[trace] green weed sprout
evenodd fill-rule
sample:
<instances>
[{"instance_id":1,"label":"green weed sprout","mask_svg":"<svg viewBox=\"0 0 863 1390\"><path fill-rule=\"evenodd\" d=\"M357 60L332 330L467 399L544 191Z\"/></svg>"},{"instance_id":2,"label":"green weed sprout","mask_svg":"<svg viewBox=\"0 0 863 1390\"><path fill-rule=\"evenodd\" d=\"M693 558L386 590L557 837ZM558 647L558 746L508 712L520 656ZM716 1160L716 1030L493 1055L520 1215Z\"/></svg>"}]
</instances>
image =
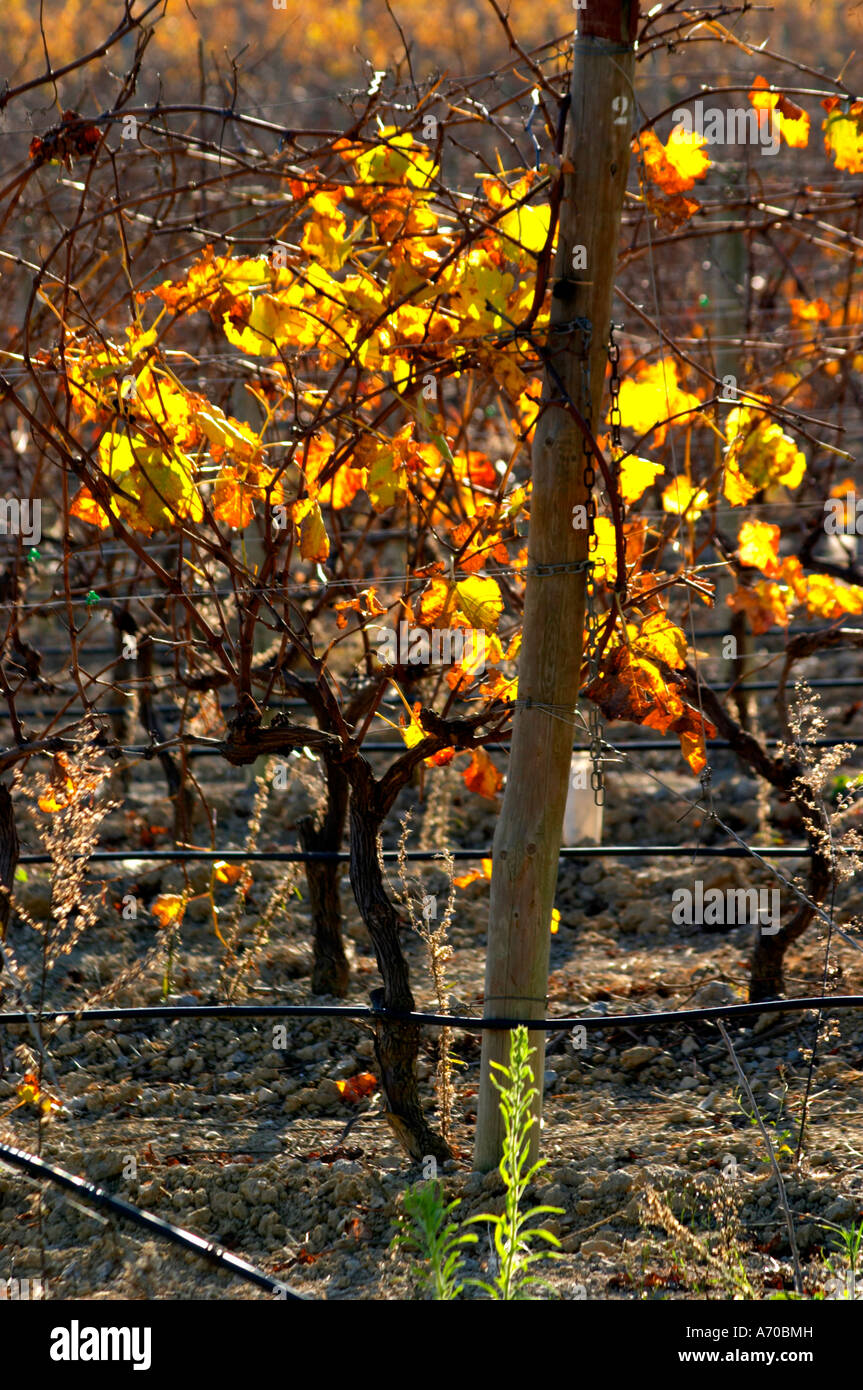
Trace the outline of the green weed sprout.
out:
<instances>
[{"instance_id":1,"label":"green weed sprout","mask_svg":"<svg viewBox=\"0 0 863 1390\"><path fill-rule=\"evenodd\" d=\"M413 1265L411 1272L423 1288L431 1291L434 1301L451 1301L457 1299L465 1286L460 1277L463 1267L462 1248L478 1241L476 1234L458 1231L457 1225L449 1218L460 1203L459 1198L446 1204L442 1182L435 1180L406 1190L403 1201L404 1214L400 1216L396 1233L390 1245L391 1249L402 1247L422 1257L423 1263Z\"/></svg>"},{"instance_id":2,"label":"green weed sprout","mask_svg":"<svg viewBox=\"0 0 863 1390\"><path fill-rule=\"evenodd\" d=\"M844 1269L836 1269L832 1256L826 1258L825 1266L832 1278L834 1290L842 1289L842 1293L835 1296L847 1299L857 1299L863 1295L863 1279L858 1283L859 1274L858 1266L863 1248L863 1220L859 1225L846 1228L826 1221L821 1223L822 1228L833 1233L834 1252L844 1257Z\"/></svg>"},{"instance_id":3,"label":"green weed sprout","mask_svg":"<svg viewBox=\"0 0 863 1390\"><path fill-rule=\"evenodd\" d=\"M506 1191L504 1211L501 1215L480 1214L466 1224L485 1223L493 1237L497 1268L493 1283L476 1280L468 1281L485 1291L495 1300L531 1300L533 1288L552 1292L549 1285L529 1271L538 1260L562 1258L558 1250L531 1250L531 1241L539 1240L555 1247L561 1246L557 1236L533 1223L544 1214L562 1214L562 1209L549 1206L538 1206L522 1212L525 1192L534 1177L547 1163L546 1158L529 1165L530 1131L537 1118L531 1114L531 1104L538 1091L533 1085L529 1060L533 1053L528 1044L528 1030L522 1026L511 1033L509 1068L497 1063L491 1064L502 1078L492 1077L492 1082L499 1094L505 1132L502 1158L499 1167Z\"/></svg>"}]
</instances>

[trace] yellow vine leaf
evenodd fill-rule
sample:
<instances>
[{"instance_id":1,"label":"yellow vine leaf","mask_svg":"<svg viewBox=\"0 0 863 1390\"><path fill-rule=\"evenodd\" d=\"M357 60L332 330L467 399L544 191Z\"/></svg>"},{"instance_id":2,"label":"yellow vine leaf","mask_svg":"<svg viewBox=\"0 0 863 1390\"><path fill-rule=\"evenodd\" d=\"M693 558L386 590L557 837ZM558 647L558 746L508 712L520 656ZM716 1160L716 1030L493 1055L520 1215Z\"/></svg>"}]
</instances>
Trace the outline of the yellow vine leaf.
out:
<instances>
[{"instance_id":1,"label":"yellow vine leaf","mask_svg":"<svg viewBox=\"0 0 863 1390\"><path fill-rule=\"evenodd\" d=\"M639 500L648 487L652 485L658 475L665 472L664 466L651 460L630 455L622 461L620 472L620 482L622 501L628 506Z\"/></svg>"},{"instance_id":2,"label":"yellow vine leaf","mask_svg":"<svg viewBox=\"0 0 863 1390\"><path fill-rule=\"evenodd\" d=\"M810 124L809 114L782 93L769 90L769 85L766 79L760 75L755 78L749 97L752 107L759 112L774 111L774 120L778 120L781 138L791 147L805 148L808 144Z\"/></svg>"},{"instance_id":3,"label":"yellow vine leaf","mask_svg":"<svg viewBox=\"0 0 863 1390\"><path fill-rule=\"evenodd\" d=\"M98 457L102 471L123 491L112 495L111 510L144 534L173 529L182 521L202 521L204 513L203 504L195 486L191 464L178 450L170 454L137 432L119 433L112 429L103 435L98 447Z\"/></svg>"},{"instance_id":4,"label":"yellow vine leaf","mask_svg":"<svg viewBox=\"0 0 863 1390\"><path fill-rule=\"evenodd\" d=\"M659 611L646 617L639 629L627 624L627 633L634 648L641 654L660 659L673 668L680 669L684 666L687 649L687 640L683 631L670 621L664 612Z\"/></svg>"},{"instance_id":5,"label":"yellow vine leaf","mask_svg":"<svg viewBox=\"0 0 863 1390\"><path fill-rule=\"evenodd\" d=\"M596 516L594 524L594 532L597 542L595 549L591 553L591 558L597 566L598 574L609 586L615 582L617 575L617 552L615 528L611 520L602 516Z\"/></svg>"},{"instance_id":6,"label":"yellow vine leaf","mask_svg":"<svg viewBox=\"0 0 863 1390\"><path fill-rule=\"evenodd\" d=\"M75 799L75 789L73 781L67 778L65 790L60 788L51 788L38 798L38 805L40 810L47 814L54 814L66 808Z\"/></svg>"},{"instance_id":7,"label":"yellow vine leaf","mask_svg":"<svg viewBox=\"0 0 863 1390\"><path fill-rule=\"evenodd\" d=\"M244 318L236 311L223 313L222 326L226 339L243 352L251 356L271 357L277 355L280 344L290 342L297 335L290 330L296 329L297 309L270 294L257 295Z\"/></svg>"},{"instance_id":8,"label":"yellow vine leaf","mask_svg":"<svg viewBox=\"0 0 863 1390\"><path fill-rule=\"evenodd\" d=\"M161 928L165 928L171 925L177 924L182 921L185 912L186 900L182 895L166 894L161 894L152 902L151 911L158 921Z\"/></svg>"},{"instance_id":9,"label":"yellow vine leaf","mask_svg":"<svg viewBox=\"0 0 863 1390\"><path fill-rule=\"evenodd\" d=\"M691 423L692 415L687 413L698 409L700 401L697 395L680 387L677 364L672 358L643 366L635 378L629 377L621 383L619 402L623 425L641 436L653 431L654 445L659 446L664 442L669 426L668 421L674 416L673 425Z\"/></svg>"},{"instance_id":10,"label":"yellow vine leaf","mask_svg":"<svg viewBox=\"0 0 863 1390\"><path fill-rule=\"evenodd\" d=\"M221 470L214 485L212 504L213 514L216 520L234 529L243 530L251 523L255 514L255 503L265 501L268 495L272 503L277 503L281 495L279 484L271 485L273 474L252 464L244 468L226 466Z\"/></svg>"},{"instance_id":11,"label":"yellow vine leaf","mask_svg":"<svg viewBox=\"0 0 863 1390\"><path fill-rule=\"evenodd\" d=\"M520 256L524 251L536 255L543 250L547 240L550 223L550 209L548 204L536 206L522 205L509 212L496 223L496 228L505 239L504 251L509 256L513 255Z\"/></svg>"},{"instance_id":12,"label":"yellow vine leaf","mask_svg":"<svg viewBox=\"0 0 863 1390\"><path fill-rule=\"evenodd\" d=\"M856 616L863 613L863 590L860 586L850 585L829 576L817 574L806 576L805 603L809 614L830 620L842 618L849 615Z\"/></svg>"},{"instance_id":13,"label":"yellow vine leaf","mask_svg":"<svg viewBox=\"0 0 863 1390\"><path fill-rule=\"evenodd\" d=\"M343 157L352 160L359 182L367 184L404 184L419 188L427 187L435 173L436 167L426 148L415 142L410 132L399 133L396 127L386 127L381 130L381 143L356 155L350 150L343 151Z\"/></svg>"},{"instance_id":14,"label":"yellow vine leaf","mask_svg":"<svg viewBox=\"0 0 863 1390\"><path fill-rule=\"evenodd\" d=\"M725 600L732 611L745 613L748 617L755 635L761 635L775 625L788 627L789 617L786 602L788 591L773 581L763 580L749 586L740 586Z\"/></svg>"},{"instance_id":15,"label":"yellow vine leaf","mask_svg":"<svg viewBox=\"0 0 863 1390\"><path fill-rule=\"evenodd\" d=\"M421 722L420 715L421 706L419 702L415 702L412 709L408 706L402 694L402 699L408 711L408 721L405 725L404 716L400 714L400 732L406 746L411 749L423 740L426 734Z\"/></svg>"},{"instance_id":16,"label":"yellow vine leaf","mask_svg":"<svg viewBox=\"0 0 863 1390\"><path fill-rule=\"evenodd\" d=\"M490 800L495 800L503 782L503 777L484 748L473 749L472 761L462 774L463 779L468 789Z\"/></svg>"},{"instance_id":17,"label":"yellow vine leaf","mask_svg":"<svg viewBox=\"0 0 863 1390\"><path fill-rule=\"evenodd\" d=\"M710 159L704 152L705 137L694 132L687 132L677 124L673 129L664 147L665 158L672 167L676 176L673 187L667 187L667 175L661 174L659 181L665 192L686 192L693 188L697 180L704 178L711 165Z\"/></svg>"},{"instance_id":18,"label":"yellow vine leaf","mask_svg":"<svg viewBox=\"0 0 863 1390\"><path fill-rule=\"evenodd\" d=\"M216 406L209 404L206 409L196 411L194 418L210 443L212 457L218 462L225 454L239 462L259 462L261 453L261 443L259 438L251 428L242 422L227 416Z\"/></svg>"},{"instance_id":19,"label":"yellow vine leaf","mask_svg":"<svg viewBox=\"0 0 863 1390\"><path fill-rule=\"evenodd\" d=\"M503 607L503 598L496 580L475 575L455 583L458 608L471 626L482 629L489 633L495 633Z\"/></svg>"},{"instance_id":20,"label":"yellow vine leaf","mask_svg":"<svg viewBox=\"0 0 863 1390\"><path fill-rule=\"evenodd\" d=\"M478 870L471 870L464 874L453 879L454 886L459 887L464 887L476 881L484 879L490 881L492 874L492 861L489 857L481 860L481 868Z\"/></svg>"},{"instance_id":21,"label":"yellow vine leaf","mask_svg":"<svg viewBox=\"0 0 863 1390\"><path fill-rule=\"evenodd\" d=\"M780 566L778 550L781 532L779 526L759 521L746 521L741 526L738 538L738 543L740 560L743 565L759 569L769 578L775 578L780 572Z\"/></svg>"},{"instance_id":22,"label":"yellow vine leaf","mask_svg":"<svg viewBox=\"0 0 863 1390\"><path fill-rule=\"evenodd\" d=\"M823 99L822 105L828 113L822 124L826 152L833 156L836 169L854 174L863 173L863 101L856 101L844 105L837 96Z\"/></svg>"},{"instance_id":23,"label":"yellow vine leaf","mask_svg":"<svg viewBox=\"0 0 863 1390\"><path fill-rule=\"evenodd\" d=\"M38 806L45 814L54 814L68 807L83 795L95 792L103 779L103 775L85 776L70 766L70 760L67 754L60 752L53 758L52 785L38 799Z\"/></svg>"},{"instance_id":24,"label":"yellow vine leaf","mask_svg":"<svg viewBox=\"0 0 863 1390\"><path fill-rule=\"evenodd\" d=\"M662 495L663 510L673 515L684 515L690 520L695 521L710 505L710 496L708 491L680 477L674 480L664 491Z\"/></svg>"},{"instance_id":25,"label":"yellow vine leaf","mask_svg":"<svg viewBox=\"0 0 863 1390\"><path fill-rule=\"evenodd\" d=\"M508 326L509 310L508 297L514 286L513 275L503 272L490 260L488 251L484 248L474 247L440 277L450 290L452 306L459 319L459 332L461 336L483 335L500 331Z\"/></svg>"},{"instance_id":26,"label":"yellow vine leaf","mask_svg":"<svg viewBox=\"0 0 863 1390\"><path fill-rule=\"evenodd\" d=\"M798 449L794 440L783 432L781 425L757 407L748 405L732 408L726 422L726 437L725 474L723 486L724 496L734 505L745 505L760 490L778 483L793 489L801 482L806 469L805 455Z\"/></svg>"},{"instance_id":27,"label":"yellow vine leaf","mask_svg":"<svg viewBox=\"0 0 863 1390\"><path fill-rule=\"evenodd\" d=\"M237 883L246 873L245 867L241 864L218 860L213 863L214 876L217 882L230 885Z\"/></svg>"},{"instance_id":28,"label":"yellow vine leaf","mask_svg":"<svg viewBox=\"0 0 863 1390\"><path fill-rule=\"evenodd\" d=\"M68 515L104 530L111 525L108 517L103 509L86 486L82 486L70 505Z\"/></svg>"},{"instance_id":29,"label":"yellow vine leaf","mask_svg":"<svg viewBox=\"0 0 863 1390\"><path fill-rule=\"evenodd\" d=\"M309 256L333 271L340 269L351 253L352 243L348 236L345 216L337 205L339 199L330 192L319 192L312 199L310 205L312 215L305 227L300 248Z\"/></svg>"},{"instance_id":30,"label":"yellow vine leaf","mask_svg":"<svg viewBox=\"0 0 863 1390\"><path fill-rule=\"evenodd\" d=\"M19 1105L31 1104L40 1109L45 1117L49 1118L56 1112L62 1109L62 1105L41 1088L36 1074L27 1072L16 1088Z\"/></svg>"},{"instance_id":31,"label":"yellow vine leaf","mask_svg":"<svg viewBox=\"0 0 863 1390\"><path fill-rule=\"evenodd\" d=\"M294 506L294 519L300 523L300 548L302 558L309 561L321 562L329 556L329 540L318 499L305 499Z\"/></svg>"},{"instance_id":32,"label":"yellow vine leaf","mask_svg":"<svg viewBox=\"0 0 863 1390\"><path fill-rule=\"evenodd\" d=\"M633 151L639 155L639 173L646 203L661 230L673 231L685 223L700 207L698 200L685 196L698 178L703 177L710 165L709 159L702 153L703 138L676 127L665 147L652 130L644 131L633 143Z\"/></svg>"}]
</instances>

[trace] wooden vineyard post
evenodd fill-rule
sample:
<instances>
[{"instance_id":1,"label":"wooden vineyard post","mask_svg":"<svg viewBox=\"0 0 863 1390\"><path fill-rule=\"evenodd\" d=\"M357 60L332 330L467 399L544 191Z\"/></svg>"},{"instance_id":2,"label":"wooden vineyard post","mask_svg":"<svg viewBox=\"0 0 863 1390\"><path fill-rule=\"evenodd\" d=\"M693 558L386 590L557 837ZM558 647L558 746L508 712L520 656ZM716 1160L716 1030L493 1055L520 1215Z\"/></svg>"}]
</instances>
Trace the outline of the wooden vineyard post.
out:
<instances>
[{"instance_id":1,"label":"wooden vineyard post","mask_svg":"<svg viewBox=\"0 0 863 1390\"><path fill-rule=\"evenodd\" d=\"M570 410L553 402L567 399L597 426L600 415L621 211L627 182L634 109L634 45L638 20L638 0L589 0L579 11L579 31L575 41L544 391L545 404L536 426L532 455L532 496L523 633L507 785L494 839L484 1016L542 1018L546 1010L550 931L573 740L573 722L582 665L586 583L584 571L571 568L588 557L588 530L574 528L574 508L586 504L582 435ZM498 1095L491 1083L490 1064L508 1062L509 1032L486 1030L483 1035L482 1068L474 1167L486 1171L500 1163L503 1136ZM544 1069L545 1034L531 1031L537 1118L540 1112ZM585 334L575 320L590 324L589 375L581 352ZM532 1154L538 1153L539 1123L531 1129Z\"/></svg>"}]
</instances>

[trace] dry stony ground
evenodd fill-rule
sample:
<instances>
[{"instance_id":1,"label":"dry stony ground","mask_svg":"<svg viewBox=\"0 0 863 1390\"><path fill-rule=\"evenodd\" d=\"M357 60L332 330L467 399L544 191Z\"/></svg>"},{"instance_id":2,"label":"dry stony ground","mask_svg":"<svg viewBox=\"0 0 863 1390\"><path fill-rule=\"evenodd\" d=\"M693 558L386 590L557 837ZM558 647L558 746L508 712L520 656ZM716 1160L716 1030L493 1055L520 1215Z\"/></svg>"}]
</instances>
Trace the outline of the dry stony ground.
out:
<instances>
[{"instance_id":1,"label":"dry stony ground","mask_svg":"<svg viewBox=\"0 0 863 1390\"><path fill-rule=\"evenodd\" d=\"M394 1141L375 1095L349 1105L334 1083L374 1067L371 1033L365 1024L331 1019L290 1020L287 1049L274 1050L272 1021L65 1025L52 1035L43 1085L65 1103L40 1136L43 1156L182 1226L218 1239L315 1299L389 1299L413 1296L407 1260L387 1251L402 1193L421 1176ZM563 1212L554 1222L564 1252L546 1276L561 1296L610 1299L766 1297L791 1285L789 1252L775 1180L717 1030L705 1025L591 1031L586 1051L575 1052L565 1031L550 1040L543 1149L549 1161L535 1192ZM708 932L671 923L671 891L701 876L706 886L769 885L770 876L749 861L703 860L696 870L684 857L563 863L559 883L560 928L553 940L550 1012L646 1013L744 997L750 927ZM814 1015L766 1016L732 1035L780 1159L797 1228L807 1292L835 1295L826 1222L849 1228L863 1217L863 1015L845 1012L822 1029L812 1082L804 1162L791 1161L815 1025ZM267 1295L46 1190L6 1168L0 1170L0 1277L44 1274L53 1298L259 1298ZM95 924L52 972L47 996L56 1007L80 1006L85 998L125 1005L160 1003L165 945L146 904L181 885L180 870L145 863L150 827L169 823L164 790L139 770L133 790L101 826L102 844L136 849L142 858L113 875ZM308 905L294 892L255 951L254 930L280 868L257 867L240 939L252 948L244 983L246 1000L308 1002ZM605 842L689 843L698 832L671 792L693 793L693 779L670 771L676 760L653 758L665 788L641 772L609 777ZM454 766L404 794L399 811L413 807L410 845L482 847L491 843L495 809L467 793ZM459 1156L443 1176L463 1215L501 1210L500 1181L470 1172L480 1049L475 1035L455 1033L459 1067L452 1139ZM173 994L185 1003L225 997L237 974L218 977L222 953L204 900L191 902L173 961ZM459 891L451 932L450 1001L458 1010L480 1013L488 885L479 881ZM33 1063L27 1028L7 1028L0 1092L0 1136L33 1151L39 1139L34 1108L16 1106L16 1088ZM758 789L730 762L716 766L716 808L742 835L757 836ZM243 846L252 794L242 782L222 783L208 768L220 846ZM366 1003L378 971L345 882L344 907L354 975L349 1002ZM295 815L308 803L308 785L271 796L259 843L292 845ZM823 933L814 927L790 962L788 991L817 993L823 966ZM863 992L861 953L840 940L833 950L832 991ZM36 933L18 923L8 937L23 977L38 981L40 954ZM435 1006L423 944L410 932L405 939L419 1006ZM50 919L47 878L34 868L19 897L35 921ZM436 1036L428 1031L420 1068L426 1102L433 1113ZM854 883L839 888L836 920L847 925L855 911ZM143 905L137 921L123 921L112 904L133 890ZM446 878L435 868L424 879L426 891L442 891ZM481 1245L470 1273L479 1274L488 1254ZM194 867L192 884L204 887L207 870ZM4 1008L14 1007L15 992L5 984ZM25 850L39 846L27 827Z\"/></svg>"}]
</instances>

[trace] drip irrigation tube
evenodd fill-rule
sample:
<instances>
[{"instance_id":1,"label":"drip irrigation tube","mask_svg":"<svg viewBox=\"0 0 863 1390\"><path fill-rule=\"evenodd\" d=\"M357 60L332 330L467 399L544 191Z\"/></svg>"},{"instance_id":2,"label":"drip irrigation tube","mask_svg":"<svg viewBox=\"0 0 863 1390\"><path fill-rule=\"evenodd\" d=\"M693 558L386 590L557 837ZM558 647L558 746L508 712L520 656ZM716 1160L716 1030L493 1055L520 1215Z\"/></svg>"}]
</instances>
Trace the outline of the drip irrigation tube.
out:
<instances>
[{"instance_id":1,"label":"drip irrigation tube","mask_svg":"<svg viewBox=\"0 0 863 1390\"><path fill-rule=\"evenodd\" d=\"M0 1161L72 1193L77 1200L112 1213L226 1270L250 1283L288 1300L306 1301L305 1296L290 1289L282 1282L224 1248L193 1233L173 1225L158 1217L106 1192L95 1184L47 1163L41 1158L0 1142Z\"/></svg>"},{"instance_id":2,"label":"drip irrigation tube","mask_svg":"<svg viewBox=\"0 0 863 1390\"><path fill-rule=\"evenodd\" d=\"M0 1013L0 1024L24 1024L35 1019L62 1023L160 1020L325 1017L349 1020L381 1019L460 1028L466 1031L504 1030L526 1025L531 1031L554 1032L579 1026L592 1030L619 1028L634 1029L712 1021L718 1019L735 1019L774 1013L863 1008L863 995L837 995L768 1000L760 1002L633 1014L581 1016L577 1014L554 1018L481 1018L473 1016L385 1010L363 1005L297 1005L275 1004L219 1005L176 1005L41 1011L38 1015L20 1011Z\"/></svg>"},{"instance_id":3,"label":"drip irrigation tube","mask_svg":"<svg viewBox=\"0 0 863 1390\"><path fill-rule=\"evenodd\" d=\"M123 756L153 759L161 752L179 751L180 743L168 741L157 746L145 744L124 746L102 745L104 751L117 759ZM662 740L626 740L613 744L614 751L663 752L678 754L679 747L676 741ZM363 742L359 750L364 756L373 753L404 753L407 747L403 741L390 740L370 741ZM863 737L838 737L808 740L800 742L800 748L833 748L840 744L855 747L863 746ZM186 744L185 753L188 758L225 758L224 750L219 746ZM485 746L488 750L509 753L506 743L511 734L507 732ZM726 740L706 739L706 747L712 750L728 750L732 745ZM769 738L763 741L763 746L769 748L781 746L784 740ZM589 753L589 745L573 744L572 753ZM0 754L13 752L14 744L0 750ZM286 757L279 754L261 754L261 756ZM456 750L467 754L470 749ZM35 756L50 756L50 754L36 754Z\"/></svg>"},{"instance_id":4,"label":"drip irrigation tube","mask_svg":"<svg viewBox=\"0 0 863 1390\"><path fill-rule=\"evenodd\" d=\"M113 851L99 850L76 858L85 858L92 863L129 862L178 862L201 861L300 863L311 862L328 862L349 863L351 857L348 851L272 851L176 849L166 850ZM743 846L683 845L636 845L614 846L595 845L560 848L560 857L575 859L603 857L659 857L676 856L688 858L806 858L812 853L808 846L755 847L751 850ZM442 862L443 851L406 850L381 850L384 862ZM448 855L454 861L474 861L492 857L492 847L449 850ZM52 863L50 854L20 854L18 864L40 865ZM838 855L856 853L853 849L839 846L833 851Z\"/></svg>"}]
</instances>

